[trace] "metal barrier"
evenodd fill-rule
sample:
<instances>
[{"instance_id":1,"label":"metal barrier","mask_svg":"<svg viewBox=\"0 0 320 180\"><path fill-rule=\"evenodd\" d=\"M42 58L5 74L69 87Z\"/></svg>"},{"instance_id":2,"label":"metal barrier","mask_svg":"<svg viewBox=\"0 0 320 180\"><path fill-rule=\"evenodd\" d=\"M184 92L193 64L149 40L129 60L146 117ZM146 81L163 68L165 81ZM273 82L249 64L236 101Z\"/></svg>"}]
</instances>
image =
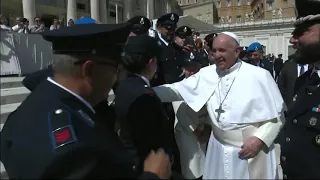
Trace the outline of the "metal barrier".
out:
<instances>
[{"instance_id":1,"label":"metal barrier","mask_svg":"<svg viewBox=\"0 0 320 180\"><path fill-rule=\"evenodd\" d=\"M1 31L0 48L1 56L0 63L1 69L0 76L9 75L23 75L37 71L47 67L48 65L52 63L52 52L51 43L45 40L38 34L32 34L14 33L3 31Z\"/></svg>"}]
</instances>

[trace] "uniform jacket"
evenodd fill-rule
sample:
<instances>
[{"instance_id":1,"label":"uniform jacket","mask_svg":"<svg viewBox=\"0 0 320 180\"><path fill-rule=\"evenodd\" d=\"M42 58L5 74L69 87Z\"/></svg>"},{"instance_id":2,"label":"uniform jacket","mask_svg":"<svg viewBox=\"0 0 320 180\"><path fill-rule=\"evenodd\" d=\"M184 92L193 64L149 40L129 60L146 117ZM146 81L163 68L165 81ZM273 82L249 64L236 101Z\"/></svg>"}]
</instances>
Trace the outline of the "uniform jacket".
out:
<instances>
[{"instance_id":1,"label":"uniform jacket","mask_svg":"<svg viewBox=\"0 0 320 180\"><path fill-rule=\"evenodd\" d=\"M49 81L43 81L9 117L1 133L1 159L10 178L13 179L37 179L46 178L59 179L112 178L133 178L137 177L135 165L115 133L108 130L102 120L97 117L85 104L73 95ZM144 176L151 176L147 174Z\"/></svg>"},{"instance_id":2,"label":"uniform jacket","mask_svg":"<svg viewBox=\"0 0 320 180\"><path fill-rule=\"evenodd\" d=\"M33 91L41 82L46 80L48 76L49 77L53 77L53 70L52 65L49 65L48 68L38 71L32 73L27 75L23 80L22 83L25 87L31 91Z\"/></svg>"},{"instance_id":3,"label":"uniform jacket","mask_svg":"<svg viewBox=\"0 0 320 180\"><path fill-rule=\"evenodd\" d=\"M120 135L126 144L131 144L136 151L136 154L140 160L145 158L151 150L156 150L163 147L170 156L172 151L171 147L172 145L173 133L167 133L167 127L169 122L163 108L160 100L153 91L143 79L136 75L130 75L127 79L120 82L116 92L117 95L115 99L115 109L118 122L119 120L121 131ZM142 168L142 161L139 168Z\"/></svg>"},{"instance_id":4,"label":"uniform jacket","mask_svg":"<svg viewBox=\"0 0 320 180\"><path fill-rule=\"evenodd\" d=\"M164 42L159 36L157 32L155 38L157 39L161 49L159 54L157 58L158 66L158 70L154 78L152 79L151 84L153 86L161 85L167 83L171 83L176 82L183 79L184 78L180 79L180 78L182 74L182 63L177 57L178 52L175 46L172 42Z\"/></svg>"},{"instance_id":5,"label":"uniform jacket","mask_svg":"<svg viewBox=\"0 0 320 180\"><path fill-rule=\"evenodd\" d=\"M320 174L319 168L320 166L320 110L316 108L320 108L320 80L316 83L314 87L318 86L314 92L310 93L307 89L307 83L311 74L312 70L309 70L297 79L296 86L294 94L292 107L288 111L287 121L279 136L279 141L281 145L281 163L283 170L284 178L295 179L311 179L309 178L320 179Z\"/></svg>"},{"instance_id":6,"label":"uniform jacket","mask_svg":"<svg viewBox=\"0 0 320 180\"><path fill-rule=\"evenodd\" d=\"M295 61L291 60L288 60L284 65L283 69L282 69L278 79L278 85L283 98L287 106L290 107L291 105L294 94L294 88L296 80L298 76L297 68L297 64Z\"/></svg>"},{"instance_id":7,"label":"uniform jacket","mask_svg":"<svg viewBox=\"0 0 320 180\"><path fill-rule=\"evenodd\" d=\"M263 60L262 58L258 64L255 64L249 61L249 63L253 65L258 66L268 71L269 71L272 76L273 77L274 77L273 72L273 64L268 61L267 59L263 58Z\"/></svg>"},{"instance_id":8,"label":"uniform jacket","mask_svg":"<svg viewBox=\"0 0 320 180\"><path fill-rule=\"evenodd\" d=\"M283 63L284 65L283 61L284 60L280 58L276 58L274 62L274 70L276 73L280 73L280 72L283 67Z\"/></svg>"}]
</instances>

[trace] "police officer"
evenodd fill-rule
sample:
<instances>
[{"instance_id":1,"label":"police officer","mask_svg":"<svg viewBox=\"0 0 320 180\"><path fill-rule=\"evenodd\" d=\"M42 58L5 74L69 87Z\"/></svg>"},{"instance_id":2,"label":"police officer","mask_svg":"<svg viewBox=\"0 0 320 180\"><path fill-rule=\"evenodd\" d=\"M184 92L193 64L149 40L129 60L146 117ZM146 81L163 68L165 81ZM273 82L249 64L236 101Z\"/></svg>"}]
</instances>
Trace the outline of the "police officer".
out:
<instances>
[{"instance_id":1,"label":"police officer","mask_svg":"<svg viewBox=\"0 0 320 180\"><path fill-rule=\"evenodd\" d=\"M116 60L120 58L121 44L125 43L131 27L124 24L89 24L85 25L76 25L52 31L43 32L44 39L52 42L52 48L55 55L53 65L54 77L41 82L22 104L9 117L1 133L1 159L10 179L42 179L50 178L54 179L117 178L137 178L135 164L116 135L105 127L104 121L109 119L100 119L92 107L107 97L108 93L113 85L118 67ZM169 161L162 151L157 154L151 153L151 159L147 160L143 175L147 178L168 178L170 174L170 168ZM153 160L159 160L160 164L153 164Z\"/></svg>"},{"instance_id":2,"label":"police officer","mask_svg":"<svg viewBox=\"0 0 320 180\"><path fill-rule=\"evenodd\" d=\"M47 79L47 77L53 77L53 70L52 65L50 65L46 68L29 74L23 79L22 83L25 87L31 91L32 91L43 81Z\"/></svg>"},{"instance_id":3,"label":"police officer","mask_svg":"<svg viewBox=\"0 0 320 180\"><path fill-rule=\"evenodd\" d=\"M150 85L150 81L156 72L157 66L157 61L156 57L160 47L159 46L156 39L146 35L147 36L134 36L129 38L124 48L124 54L122 59L123 65L130 74L128 78L120 82L116 92L115 107L117 117L120 123L121 130L120 137L129 148L136 150L132 154L136 154L138 158L143 160L151 150L162 148L173 158L172 153L172 148L173 140L167 132L170 125L168 118L164 112L161 101L153 91ZM143 161L141 161L139 165L139 169L143 170Z\"/></svg>"},{"instance_id":4,"label":"police officer","mask_svg":"<svg viewBox=\"0 0 320 180\"><path fill-rule=\"evenodd\" d=\"M182 75L181 62L178 61L176 57L176 51L174 48L174 43L175 31L177 24L179 20L179 16L174 13L170 13L162 16L157 20L157 32L155 36L161 48L159 56L157 57L158 61L158 70L154 78L151 82L152 86L161 85L167 83L172 83L178 81Z\"/></svg>"},{"instance_id":5,"label":"police officer","mask_svg":"<svg viewBox=\"0 0 320 180\"><path fill-rule=\"evenodd\" d=\"M247 49L247 54L248 62L253 65L258 66L270 72L273 77L273 65L265 59L263 57L263 47L260 43L256 42L255 42L251 44L250 44Z\"/></svg>"},{"instance_id":6,"label":"police officer","mask_svg":"<svg viewBox=\"0 0 320 180\"><path fill-rule=\"evenodd\" d=\"M295 57L298 64L313 64L314 68L307 71L296 80L295 93L292 106L288 111L286 124L279 135L279 139L281 146L281 163L283 170L283 175L284 179L320 179L320 173L319 169L320 165L320 76L320 58L320 4L320 0L296 0L297 19L295 23L295 28L292 34L290 41L296 49Z\"/></svg>"},{"instance_id":7,"label":"police officer","mask_svg":"<svg viewBox=\"0 0 320 180\"><path fill-rule=\"evenodd\" d=\"M47 79L47 77L53 77L54 73L53 70L52 65L50 65L46 68L29 74L23 79L22 83L25 87L31 91L32 91L43 81ZM91 18L82 18L74 22L78 25L81 24L98 24L97 21Z\"/></svg>"},{"instance_id":8,"label":"police officer","mask_svg":"<svg viewBox=\"0 0 320 180\"><path fill-rule=\"evenodd\" d=\"M204 51L206 55L207 53L207 59L208 57L209 64L214 64L214 61L213 52L211 51L214 38L218 35L215 33L211 33L207 35L206 35L204 39Z\"/></svg>"},{"instance_id":9,"label":"police officer","mask_svg":"<svg viewBox=\"0 0 320 180\"><path fill-rule=\"evenodd\" d=\"M151 26L151 22L150 21L147 17L143 16L136 16L128 20L128 23L131 23L132 25L131 33L128 35L131 36L144 35L148 33Z\"/></svg>"},{"instance_id":10,"label":"police officer","mask_svg":"<svg viewBox=\"0 0 320 180\"><path fill-rule=\"evenodd\" d=\"M184 60L189 58L191 52L195 57L197 58L195 59L201 59L201 64L203 64L203 66L209 65L207 55L202 49L198 49L198 48L193 39L192 35L192 31L190 27L186 26L182 26L178 28L177 29L175 33L176 33L176 38L178 38L182 39L184 44L181 46L176 46L177 52L177 57L179 61L183 62ZM185 47L190 47L189 51L186 51Z\"/></svg>"}]
</instances>

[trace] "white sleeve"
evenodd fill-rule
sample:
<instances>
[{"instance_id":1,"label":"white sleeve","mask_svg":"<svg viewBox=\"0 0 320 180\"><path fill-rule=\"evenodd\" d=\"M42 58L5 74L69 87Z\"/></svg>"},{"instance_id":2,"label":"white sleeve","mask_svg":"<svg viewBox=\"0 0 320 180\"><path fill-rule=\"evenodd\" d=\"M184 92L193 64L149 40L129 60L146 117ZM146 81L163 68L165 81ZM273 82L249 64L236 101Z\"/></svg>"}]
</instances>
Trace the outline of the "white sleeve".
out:
<instances>
[{"instance_id":1,"label":"white sleeve","mask_svg":"<svg viewBox=\"0 0 320 180\"><path fill-rule=\"evenodd\" d=\"M285 123L285 118L284 113L281 113L278 118L264 122L258 129L256 133L254 135L264 142L267 147L270 147L278 135L281 129Z\"/></svg>"},{"instance_id":2,"label":"white sleeve","mask_svg":"<svg viewBox=\"0 0 320 180\"><path fill-rule=\"evenodd\" d=\"M176 83L170 84L166 84L159 86L153 88L153 89L161 100L163 102L170 102L179 101L183 101L183 99L180 94L178 90L178 86L181 81Z\"/></svg>"}]
</instances>

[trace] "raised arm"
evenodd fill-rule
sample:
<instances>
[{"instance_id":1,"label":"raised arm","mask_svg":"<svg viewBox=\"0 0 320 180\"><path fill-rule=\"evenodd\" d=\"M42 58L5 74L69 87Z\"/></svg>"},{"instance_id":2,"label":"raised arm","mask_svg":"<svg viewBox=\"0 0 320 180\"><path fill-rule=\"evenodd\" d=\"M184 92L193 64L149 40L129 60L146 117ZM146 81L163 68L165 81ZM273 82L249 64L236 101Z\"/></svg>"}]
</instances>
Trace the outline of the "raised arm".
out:
<instances>
[{"instance_id":1,"label":"raised arm","mask_svg":"<svg viewBox=\"0 0 320 180\"><path fill-rule=\"evenodd\" d=\"M162 102L167 102L182 101L183 99L180 94L178 90L179 83L184 82L182 81L179 82L171 84L166 84L159 86L153 88L153 89L156 93L159 98L160 98Z\"/></svg>"}]
</instances>

